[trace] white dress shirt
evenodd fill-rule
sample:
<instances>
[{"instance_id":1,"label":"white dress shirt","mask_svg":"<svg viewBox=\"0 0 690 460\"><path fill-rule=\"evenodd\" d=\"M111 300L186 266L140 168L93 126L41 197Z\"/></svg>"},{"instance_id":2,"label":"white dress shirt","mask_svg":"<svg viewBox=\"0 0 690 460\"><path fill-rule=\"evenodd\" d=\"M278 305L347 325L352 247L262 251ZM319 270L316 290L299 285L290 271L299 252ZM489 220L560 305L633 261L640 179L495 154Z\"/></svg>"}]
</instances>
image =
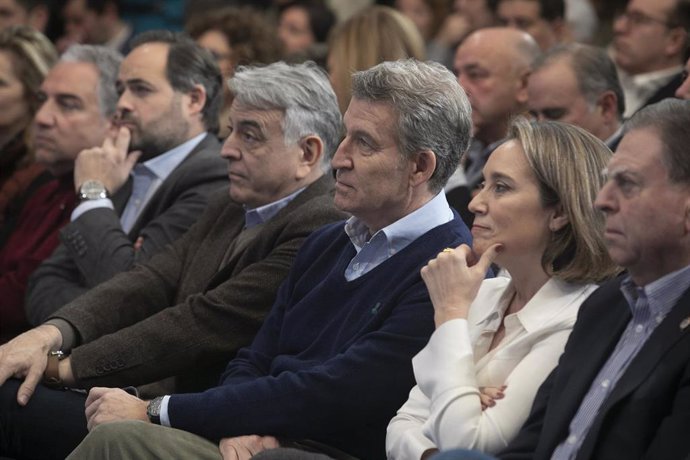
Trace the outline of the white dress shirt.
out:
<instances>
[{"instance_id":1,"label":"white dress shirt","mask_svg":"<svg viewBox=\"0 0 690 460\"><path fill-rule=\"evenodd\" d=\"M579 306L597 286L593 284L572 284L551 278L521 310L504 318L505 336L493 350L489 349L495 333L503 320L503 315L515 291L509 278L500 277L484 281L470 309L468 319L455 319L442 324L433 334L427 346L412 359L417 385L412 390L408 399L388 425L386 447L388 459L419 459L424 451L431 449L470 448L493 454L504 447L516 434L528 416L537 389L555 366L575 322ZM507 384L504 398L496 401L496 405L481 411L479 387L499 387Z\"/></svg>"}]
</instances>

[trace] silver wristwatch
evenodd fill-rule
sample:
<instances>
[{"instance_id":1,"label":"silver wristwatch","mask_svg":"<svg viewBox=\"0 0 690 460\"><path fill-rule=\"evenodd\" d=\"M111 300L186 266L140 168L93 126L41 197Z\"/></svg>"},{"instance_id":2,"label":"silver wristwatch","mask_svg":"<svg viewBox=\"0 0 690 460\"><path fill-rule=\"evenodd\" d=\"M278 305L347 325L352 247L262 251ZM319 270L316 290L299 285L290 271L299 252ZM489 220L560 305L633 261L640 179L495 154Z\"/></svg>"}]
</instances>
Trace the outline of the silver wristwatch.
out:
<instances>
[{"instance_id":1,"label":"silver wristwatch","mask_svg":"<svg viewBox=\"0 0 690 460\"><path fill-rule=\"evenodd\" d=\"M99 181L95 180L87 180L80 186L79 190L78 197L80 201L102 199L109 198L109 194L103 183Z\"/></svg>"}]
</instances>

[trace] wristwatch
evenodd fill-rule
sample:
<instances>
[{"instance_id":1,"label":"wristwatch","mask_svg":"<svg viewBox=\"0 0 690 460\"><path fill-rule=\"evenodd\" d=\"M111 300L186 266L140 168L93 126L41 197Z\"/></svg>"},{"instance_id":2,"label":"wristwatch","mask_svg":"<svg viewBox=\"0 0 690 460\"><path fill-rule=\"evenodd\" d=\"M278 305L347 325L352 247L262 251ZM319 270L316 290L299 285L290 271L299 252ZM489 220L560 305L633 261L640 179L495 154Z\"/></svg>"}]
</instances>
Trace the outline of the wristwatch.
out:
<instances>
[{"instance_id":1,"label":"wristwatch","mask_svg":"<svg viewBox=\"0 0 690 460\"><path fill-rule=\"evenodd\" d=\"M109 194L103 183L99 181L95 180L87 180L80 186L79 190L78 197L80 201L90 200L103 199L109 198Z\"/></svg>"},{"instance_id":2,"label":"wristwatch","mask_svg":"<svg viewBox=\"0 0 690 460\"><path fill-rule=\"evenodd\" d=\"M163 396L157 397L150 401L147 407L147 411L146 412L150 422L159 425L161 424L160 416L161 404L164 397Z\"/></svg>"},{"instance_id":3,"label":"wristwatch","mask_svg":"<svg viewBox=\"0 0 690 460\"><path fill-rule=\"evenodd\" d=\"M43 381L46 386L57 388L58 387L63 387L62 381L59 375L59 362L66 358L68 356L64 352L59 350L57 351L52 351L48 353L47 366L44 372L44 379Z\"/></svg>"}]
</instances>

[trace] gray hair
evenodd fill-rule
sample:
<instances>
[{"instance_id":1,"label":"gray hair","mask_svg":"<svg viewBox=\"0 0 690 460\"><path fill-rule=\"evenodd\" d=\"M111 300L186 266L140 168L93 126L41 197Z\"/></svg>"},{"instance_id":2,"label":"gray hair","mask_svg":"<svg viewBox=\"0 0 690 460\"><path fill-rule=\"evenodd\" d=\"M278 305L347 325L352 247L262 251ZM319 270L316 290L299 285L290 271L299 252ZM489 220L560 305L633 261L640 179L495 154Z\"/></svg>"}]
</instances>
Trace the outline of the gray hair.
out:
<instances>
[{"instance_id":1,"label":"gray hair","mask_svg":"<svg viewBox=\"0 0 690 460\"><path fill-rule=\"evenodd\" d=\"M472 125L470 104L464 91L452 73L440 64L431 62L421 62L414 59L406 59L381 63L369 69L353 74L352 94L354 98L374 102L384 102L391 105L397 116L397 145L403 156L410 157L421 151L429 150L436 155L436 168L429 181L429 190L434 193L440 191L457 167L459 162L469 145Z\"/></svg>"},{"instance_id":2,"label":"gray hair","mask_svg":"<svg viewBox=\"0 0 690 460\"><path fill-rule=\"evenodd\" d=\"M250 66L240 66L233 77L228 80L230 90L234 97L234 102L258 110L269 110L274 109L283 111L282 128L286 145L293 145L306 135L317 135L324 144L323 166L324 172L330 169L330 161L337 148L343 132L342 120L335 94L331 86L327 75L313 62L298 64L287 64L282 61L264 67Z\"/></svg>"},{"instance_id":3,"label":"gray hair","mask_svg":"<svg viewBox=\"0 0 690 460\"><path fill-rule=\"evenodd\" d=\"M690 101L670 98L657 103L644 107L634 114L624 125L624 132L640 129L650 129L657 132L664 148L663 161L669 172L669 179L676 184L690 185L690 150L688 146L690 142Z\"/></svg>"},{"instance_id":4,"label":"gray hair","mask_svg":"<svg viewBox=\"0 0 690 460\"><path fill-rule=\"evenodd\" d=\"M60 58L60 62L88 63L93 65L97 68L99 76L98 87L97 91L101 113L106 117L110 117L115 113L119 96L116 85L119 69L122 59L122 55L118 52L110 48L104 46L90 45L80 45L76 44L69 47Z\"/></svg>"},{"instance_id":5,"label":"gray hair","mask_svg":"<svg viewBox=\"0 0 690 460\"><path fill-rule=\"evenodd\" d=\"M594 46L576 43L556 45L535 62L535 71L551 64L560 59L568 59L579 86L580 91L590 105L595 106L600 95L607 91L612 91L617 98L617 111L620 120L625 110L625 104L624 95L614 62L603 49Z\"/></svg>"}]
</instances>

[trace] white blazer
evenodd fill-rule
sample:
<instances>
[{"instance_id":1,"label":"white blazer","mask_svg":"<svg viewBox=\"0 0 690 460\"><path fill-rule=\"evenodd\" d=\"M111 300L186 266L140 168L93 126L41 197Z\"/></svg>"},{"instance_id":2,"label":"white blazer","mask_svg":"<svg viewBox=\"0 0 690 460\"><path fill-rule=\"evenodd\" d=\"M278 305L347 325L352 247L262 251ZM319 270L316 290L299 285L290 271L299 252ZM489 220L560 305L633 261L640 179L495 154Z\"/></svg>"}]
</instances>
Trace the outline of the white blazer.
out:
<instances>
[{"instance_id":1,"label":"white blazer","mask_svg":"<svg viewBox=\"0 0 690 460\"><path fill-rule=\"evenodd\" d=\"M598 287L594 284L572 284L551 278L520 311L505 318L505 336L495 349L488 351L494 335L500 325L514 289L510 278L499 277L483 281L466 319L456 319L444 323L433 333L427 346L414 357L412 362L417 383L410 393L409 398L388 425L386 447L388 459L411 460L419 459L424 451L433 448L444 450L455 448L477 449L487 453L494 453L504 447L516 434L528 416L537 389L555 366L574 324L580 304ZM504 398L496 401L496 405L481 411L479 387L507 385Z\"/></svg>"}]
</instances>

